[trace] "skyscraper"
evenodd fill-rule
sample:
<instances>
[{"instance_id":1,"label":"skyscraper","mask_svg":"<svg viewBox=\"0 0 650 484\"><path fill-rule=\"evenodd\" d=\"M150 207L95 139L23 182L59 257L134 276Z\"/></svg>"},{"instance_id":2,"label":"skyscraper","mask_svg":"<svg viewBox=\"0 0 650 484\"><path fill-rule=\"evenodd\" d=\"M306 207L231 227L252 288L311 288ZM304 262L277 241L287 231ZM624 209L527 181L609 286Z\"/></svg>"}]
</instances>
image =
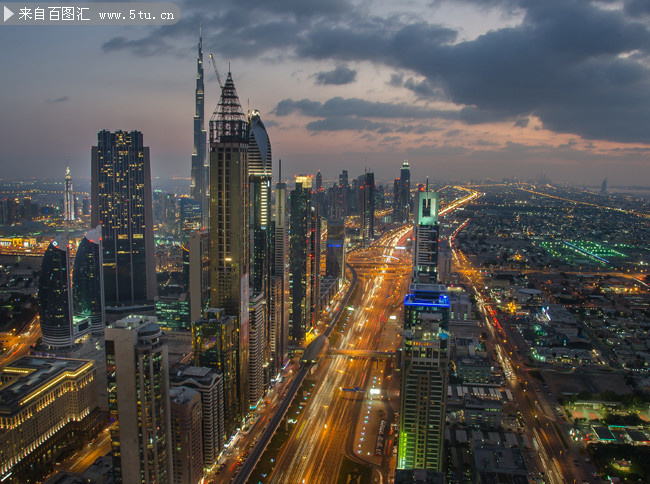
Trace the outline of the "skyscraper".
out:
<instances>
[{"instance_id":1,"label":"skyscraper","mask_svg":"<svg viewBox=\"0 0 650 484\"><path fill-rule=\"evenodd\" d=\"M414 230L413 269L412 281L416 283L421 283L432 284L438 282L437 274L438 266L438 196L436 192L425 191L417 192L417 207L415 215Z\"/></svg>"},{"instance_id":2,"label":"skyscraper","mask_svg":"<svg viewBox=\"0 0 650 484\"><path fill-rule=\"evenodd\" d=\"M359 198L361 233L362 239L364 244L368 243L374 239L375 200L375 194L376 190L374 178L374 173L370 172L366 172L363 176L359 177Z\"/></svg>"},{"instance_id":3,"label":"skyscraper","mask_svg":"<svg viewBox=\"0 0 650 484\"><path fill-rule=\"evenodd\" d=\"M250 308L250 319L249 334L250 346L249 377L249 398L251 407L255 407L264 394L265 386L265 358L267 311L265 295L261 293L251 293Z\"/></svg>"},{"instance_id":4,"label":"skyscraper","mask_svg":"<svg viewBox=\"0 0 650 484\"><path fill-rule=\"evenodd\" d=\"M154 250L152 200L149 148L144 146L142 133L135 131L128 132L122 131L111 132L104 130L98 133L98 145L92 147L91 185L92 207L91 226L102 225L103 260L105 303L107 308L127 307L151 305L157 293L157 287L154 265Z\"/></svg>"},{"instance_id":5,"label":"skyscraper","mask_svg":"<svg viewBox=\"0 0 650 484\"><path fill-rule=\"evenodd\" d=\"M70 168L68 164L66 167L65 183L64 196L64 217L63 217L65 221L71 221L75 220L75 203L73 190L72 185Z\"/></svg>"},{"instance_id":6,"label":"skyscraper","mask_svg":"<svg viewBox=\"0 0 650 484\"><path fill-rule=\"evenodd\" d=\"M167 346L161 340L162 332L153 316L131 316L110 324L105 330L106 350L106 360L108 380L109 415L111 422L111 435L114 476L117 483L167 483L172 481L172 465L170 419L169 375Z\"/></svg>"},{"instance_id":7,"label":"skyscraper","mask_svg":"<svg viewBox=\"0 0 650 484\"><path fill-rule=\"evenodd\" d=\"M49 245L43 257L39 279L39 287L38 294L40 313L40 319L43 345L53 348L63 348L72 346L75 340L90 331L91 327L89 318L75 318L73 308L70 267L70 252L66 234L57 237Z\"/></svg>"},{"instance_id":8,"label":"skyscraper","mask_svg":"<svg viewBox=\"0 0 650 484\"><path fill-rule=\"evenodd\" d=\"M205 313L205 317L192 323L192 344L194 355L194 362L196 366L206 367L217 370L223 375L223 435L220 436L221 442L225 442L234 435L238 426L241 422L241 408L239 400L238 369L239 355L239 337L236 316L226 316L223 309L210 308Z\"/></svg>"},{"instance_id":9,"label":"skyscraper","mask_svg":"<svg viewBox=\"0 0 650 484\"><path fill-rule=\"evenodd\" d=\"M268 314L269 306L271 277L270 264L271 226L271 188L272 166L271 144L265 126L261 120L259 111L254 110L249 118L250 134L248 157L250 197L250 226L249 230L250 244L250 278L249 282L252 292L261 295L262 301L254 305L263 311L256 316L256 323L264 326L257 329L257 334L263 335L263 339L259 341L258 348L261 354L253 354L252 343L252 335L250 353L251 369L249 373L252 377L258 374L258 369L253 367L254 362L262 361L262 379L269 383L270 375L271 343L270 339L271 333L270 325L271 321ZM256 383L251 382L251 391L258 394L258 388L264 389L264 381L261 386ZM258 400L259 396L250 395L251 406ZM253 299L251 299L251 311L253 307ZM253 322L251 317L251 332Z\"/></svg>"},{"instance_id":10,"label":"skyscraper","mask_svg":"<svg viewBox=\"0 0 650 484\"><path fill-rule=\"evenodd\" d=\"M271 213L271 185L272 165L271 146L267 131L260 117L259 111L255 110L250 117L250 137L248 153L248 160L250 195L250 251L251 255L250 272L250 286L254 291L266 293L266 289L268 285L269 269L268 263L269 259L269 232Z\"/></svg>"},{"instance_id":11,"label":"skyscraper","mask_svg":"<svg viewBox=\"0 0 650 484\"><path fill-rule=\"evenodd\" d=\"M204 125L204 79L202 37L200 32L198 47L197 64L197 74L195 94L195 113L193 122L194 144L194 149L191 162L191 174L190 197L201 204L202 224L204 227L208 225L209 213L209 166L207 162L206 143L207 135Z\"/></svg>"},{"instance_id":12,"label":"skyscraper","mask_svg":"<svg viewBox=\"0 0 650 484\"><path fill-rule=\"evenodd\" d=\"M171 386L182 386L191 388L201 393L202 415L203 459L205 468L212 467L223 449L225 434L224 427L223 372L212 368L191 366L172 373Z\"/></svg>"},{"instance_id":13,"label":"skyscraper","mask_svg":"<svg viewBox=\"0 0 650 484\"><path fill-rule=\"evenodd\" d=\"M287 215L287 191L286 184L280 181L276 184L275 193L275 215L273 223L272 276L272 290L270 296L269 310L271 341L271 352L272 356L271 371L273 375L277 374L288 360L288 350L290 307L290 277L289 254L289 227Z\"/></svg>"},{"instance_id":14,"label":"skyscraper","mask_svg":"<svg viewBox=\"0 0 650 484\"><path fill-rule=\"evenodd\" d=\"M312 226L311 199L312 175L300 175L295 177L296 181L296 188L291 192L290 253L290 296L291 300L290 327L290 336L296 342L302 341L307 333L311 328L312 279L311 274L313 264L310 257L311 251L311 230Z\"/></svg>"},{"instance_id":15,"label":"skyscraper","mask_svg":"<svg viewBox=\"0 0 650 484\"><path fill-rule=\"evenodd\" d=\"M190 317L189 321L195 321L201 317L204 310L208 309L210 292L210 271L209 248L208 231L205 230L191 232L188 240L183 245L183 260L185 288L189 295L190 309Z\"/></svg>"},{"instance_id":16,"label":"skyscraper","mask_svg":"<svg viewBox=\"0 0 650 484\"><path fill-rule=\"evenodd\" d=\"M198 484L203 476L202 422L202 412L201 393L191 388L183 386L177 386L170 389L171 430L173 479L173 484Z\"/></svg>"},{"instance_id":17,"label":"skyscraper","mask_svg":"<svg viewBox=\"0 0 650 484\"><path fill-rule=\"evenodd\" d=\"M337 220L328 222L326 260L326 275L329 277L336 277L342 280L345 279L346 249L346 228L343 220Z\"/></svg>"},{"instance_id":18,"label":"skyscraper","mask_svg":"<svg viewBox=\"0 0 650 484\"><path fill-rule=\"evenodd\" d=\"M101 227L97 226L92 230L87 232L78 247L74 263L72 294L73 300L74 314L81 318L89 318L92 333L96 335L103 335L105 327L102 252L102 242Z\"/></svg>"},{"instance_id":19,"label":"skyscraper","mask_svg":"<svg viewBox=\"0 0 650 484\"><path fill-rule=\"evenodd\" d=\"M410 214L410 168L409 163L405 161L402 165L399 178L395 179L394 188L394 196L393 219L396 222L403 223L408 222Z\"/></svg>"},{"instance_id":20,"label":"skyscraper","mask_svg":"<svg viewBox=\"0 0 650 484\"><path fill-rule=\"evenodd\" d=\"M440 318L439 314L421 313L417 325L405 332L402 345L398 456L397 469L426 469L441 470L446 412L446 398L448 381L449 335L446 328L446 322Z\"/></svg>"},{"instance_id":21,"label":"skyscraper","mask_svg":"<svg viewBox=\"0 0 650 484\"><path fill-rule=\"evenodd\" d=\"M221 92L218 110L210 124L210 269L211 307L224 308L226 314L236 317L238 340L236 387L237 391L238 413L235 418L242 421L248 412L249 320L249 183L248 163L249 125L242 110L230 71Z\"/></svg>"}]
</instances>

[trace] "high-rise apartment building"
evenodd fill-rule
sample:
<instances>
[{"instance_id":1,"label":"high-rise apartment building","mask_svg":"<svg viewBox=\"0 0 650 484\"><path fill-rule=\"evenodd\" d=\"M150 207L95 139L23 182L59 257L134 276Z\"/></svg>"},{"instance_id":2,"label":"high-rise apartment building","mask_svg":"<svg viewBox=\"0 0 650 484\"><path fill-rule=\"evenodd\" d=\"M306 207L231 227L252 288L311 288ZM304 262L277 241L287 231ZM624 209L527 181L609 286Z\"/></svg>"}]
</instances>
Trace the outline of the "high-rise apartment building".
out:
<instances>
[{"instance_id":1,"label":"high-rise apartment building","mask_svg":"<svg viewBox=\"0 0 650 484\"><path fill-rule=\"evenodd\" d=\"M201 221L203 227L207 227L209 218L209 167L207 159L207 134L204 128L204 75L202 41L202 37L200 33L198 46L197 65L197 73L195 93L195 113L193 121L194 144L194 148L191 160L191 170L190 197L195 201L199 203L201 208Z\"/></svg>"},{"instance_id":2,"label":"high-rise apartment building","mask_svg":"<svg viewBox=\"0 0 650 484\"><path fill-rule=\"evenodd\" d=\"M181 386L192 388L201 394L202 414L203 462L205 468L210 468L215 464L225 442L224 417L224 401L223 372L212 368L191 366L173 372L170 378L172 387Z\"/></svg>"},{"instance_id":3,"label":"high-rise apartment building","mask_svg":"<svg viewBox=\"0 0 650 484\"><path fill-rule=\"evenodd\" d=\"M417 193L417 205L415 213L414 230L413 268L412 281L416 283L434 284L439 281L437 277L438 265L438 239L439 235L438 224L438 196L436 192L428 191L421 191Z\"/></svg>"},{"instance_id":4,"label":"high-rise apartment building","mask_svg":"<svg viewBox=\"0 0 650 484\"><path fill-rule=\"evenodd\" d=\"M124 312L134 312L137 305L143 310L143 306L152 306L157 293L154 259L153 218L149 148L144 146L142 133L135 131L128 132L122 131L111 132L104 130L98 133L98 145L92 147L91 186L92 207L91 226L102 225L102 234L105 304L107 308L124 308Z\"/></svg>"},{"instance_id":5,"label":"high-rise apartment building","mask_svg":"<svg viewBox=\"0 0 650 484\"><path fill-rule=\"evenodd\" d=\"M102 240L101 227L98 226L86 233L79 245L74 262L73 281L72 289L74 313L78 318L88 318L90 321L92 334L99 336L103 335L105 326L102 251Z\"/></svg>"},{"instance_id":6,"label":"high-rise apartment building","mask_svg":"<svg viewBox=\"0 0 650 484\"><path fill-rule=\"evenodd\" d=\"M241 422L248 413L249 365L249 180L248 164L249 125L241 107L232 77L229 71L221 95L217 111L210 125L210 274L210 306L225 309L225 314L235 316L238 337L237 360L237 372L235 381L229 383L236 386L237 392L238 411L234 418Z\"/></svg>"},{"instance_id":7,"label":"high-rise apartment building","mask_svg":"<svg viewBox=\"0 0 650 484\"><path fill-rule=\"evenodd\" d=\"M167 345L162 342L162 332L154 316L129 316L111 324L105 328L105 341L108 384L109 415L111 422L111 434L114 476L116 482L125 484L138 483L148 484L169 483L173 480L172 467L170 420L169 373Z\"/></svg>"},{"instance_id":8,"label":"high-rise apartment building","mask_svg":"<svg viewBox=\"0 0 650 484\"><path fill-rule=\"evenodd\" d=\"M296 342L302 341L307 333L311 329L312 303L312 277L311 273L313 266L311 258L312 216L311 197L312 175L297 175L296 180L296 188L291 192L290 253L290 302L291 306L290 321L290 337Z\"/></svg>"},{"instance_id":9,"label":"high-rise apartment building","mask_svg":"<svg viewBox=\"0 0 650 484\"><path fill-rule=\"evenodd\" d=\"M226 441L232 437L242 422L238 381L239 343L239 334L236 316L226 316L223 309L210 308L205 313L205 317L192 323L192 344L194 355L194 364L199 367L208 367L221 372L223 379L223 409L224 433L222 441Z\"/></svg>"},{"instance_id":10,"label":"high-rise apartment building","mask_svg":"<svg viewBox=\"0 0 650 484\"><path fill-rule=\"evenodd\" d=\"M74 196L72 183L71 178L71 174L69 164L66 168L65 182L64 195L64 215L63 219L66 221L71 221L75 220L76 216L75 207L75 200ZM31 219L31 213L30 216Z\"/></svg>"},{"instance_id":11,"label":"high-rise apartment building","mask_svg":"<svg viewBox=\"0 0 650 484\"><path fill-rule=\"evenodd\" d=\"M172 450L173 484L198 484L203 479L202 419L202 412L201 393L191 388L183 386L177 386L170 389L171 434Z\"/></svg>"}]
</instances>

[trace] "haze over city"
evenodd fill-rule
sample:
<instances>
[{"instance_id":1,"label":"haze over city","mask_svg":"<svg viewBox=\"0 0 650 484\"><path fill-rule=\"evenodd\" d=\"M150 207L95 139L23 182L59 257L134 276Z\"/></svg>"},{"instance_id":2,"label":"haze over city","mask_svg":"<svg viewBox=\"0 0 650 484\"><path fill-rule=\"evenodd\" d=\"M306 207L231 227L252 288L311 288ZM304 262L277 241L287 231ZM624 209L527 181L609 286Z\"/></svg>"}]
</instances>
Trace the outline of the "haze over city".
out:
<instances>
[{"instance_id":1,"label":"haze over city","mask_svg":"<svg viewBox=\"0 0 650 484\"><path fill-rule=\"evenodd\" d=\"M74 178L90 178L90 147L101 129L140 130L151 151L153 177L189 177L188 160L192 152L193 78L199 24L203 25L206 77L206 115L208 119L218 99L219 88L207 54L214 54L222 77L231 69L244 108L259 109L273 141L274 159L282 158L286 174L321 171L326 179L334 179L342 168L373 169L378 179L393 178L395 165L408 158L415 180L438 173L447 178L515 177L535 178L541 171L554 180L597 185L606 177L611 185L639 185L650 178L650 95L650 3L640 0L594 2L573 0L411 1L407 2L327 0L316 2L287 0L270 2L200 1L178 2L182 17L174 26L4 27L0 31L2 73L0 155L3 178L60 177L68 159Z\"/></svg>"}]
</instances>

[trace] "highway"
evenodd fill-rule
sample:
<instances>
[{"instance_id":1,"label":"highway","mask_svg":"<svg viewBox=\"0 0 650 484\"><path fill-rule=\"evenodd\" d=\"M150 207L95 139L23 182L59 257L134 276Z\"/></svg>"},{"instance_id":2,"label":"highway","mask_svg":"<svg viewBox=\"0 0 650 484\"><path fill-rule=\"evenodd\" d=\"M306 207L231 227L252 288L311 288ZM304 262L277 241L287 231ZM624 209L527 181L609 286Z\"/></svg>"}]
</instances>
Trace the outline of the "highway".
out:
<instances>
[{"instance_id":1,"label":"highway","mask_svg":"<svg viewBox=\"0 0 650 484\"><path fill-rule=\"evenodd\" d=\"M352 455L352 440L364 396L363 392L344 392L343 388L365 388L373 363L369 357L356 358L346 355L332 355L322 359L313 377L317 382L296 424L292 434L279 455L275 468L268 481L274 483L329 483L335 481L344 455ZM367 267L359 271L359 280L346 309L349 313L343 331L339 333L333 349L377 350L383 326L390 315L399 309L405 293L408 272L403 269L411 266L411 255L404 250L394 248L402 245L412 230L410 226L388 232L367 249L357 251L349 257L351 267L374 261L375 269ZM390 273L384 272L383 266L396 266L401 270ZM393 343L396 347L399 342L396 338Z\"/></svg>"},{"instance_id":2,"label":"highway","mask_svg":"<svg viewBox=\"0 0 650 484\"><path fill-rule=\"evenodd\" d=\"M281 401L248 457L247 457L233 481L236 484L245 483L259 461L286 413L297 392L301 386L310 369L308 366L301 366L296 375L291 382L285 396ZM357 282L357 276L356 272L352 267L352 280L349 288L341 303L333 316L324 334L328 337L336 324L344 311Z\"/></svg>"}]
</instances>

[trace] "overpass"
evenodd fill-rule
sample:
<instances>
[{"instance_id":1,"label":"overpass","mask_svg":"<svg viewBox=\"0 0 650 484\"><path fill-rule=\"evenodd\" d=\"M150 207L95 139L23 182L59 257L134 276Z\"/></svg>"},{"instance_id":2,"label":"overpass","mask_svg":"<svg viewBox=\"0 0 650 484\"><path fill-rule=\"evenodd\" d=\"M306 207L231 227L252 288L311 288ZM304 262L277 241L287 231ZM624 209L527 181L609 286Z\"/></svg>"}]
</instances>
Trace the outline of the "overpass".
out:
<instances>
[{"instance_id":1,"label":"overpass","mask_svg":"<svg viewBox=\"0 0 650 484\"><path fill-rule=\"evenodd\" d=\"M329 349L327 352L328 355L340 355L356 357L368 357L384 359L391 358L397 355L395 351L364 350L335 349Z\"/></svg>"}]
</instances>

